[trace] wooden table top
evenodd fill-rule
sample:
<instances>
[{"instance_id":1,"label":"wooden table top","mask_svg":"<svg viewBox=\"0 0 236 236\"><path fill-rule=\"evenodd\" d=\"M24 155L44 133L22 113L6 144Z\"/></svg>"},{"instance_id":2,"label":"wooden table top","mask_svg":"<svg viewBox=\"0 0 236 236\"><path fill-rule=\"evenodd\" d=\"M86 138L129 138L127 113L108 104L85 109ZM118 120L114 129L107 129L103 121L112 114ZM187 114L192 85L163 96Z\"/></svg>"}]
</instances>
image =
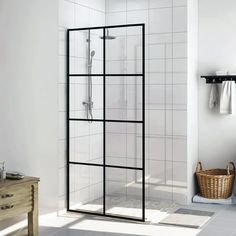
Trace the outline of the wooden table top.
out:
<instances>
[{"instance_id":1,"label":"wooden table top","mask_svg":"<svg viewBox=\"0 0 236 236\"><path fill-rule=\"evenodd\" d=\"M36 177L32 177L26 176L22 179L18 180L14 180L10 179L0 180L0 188L4 188L9 186L22 184L31 183L39 182L40 180L40 179Z\"/></svg>"}]
</instances>

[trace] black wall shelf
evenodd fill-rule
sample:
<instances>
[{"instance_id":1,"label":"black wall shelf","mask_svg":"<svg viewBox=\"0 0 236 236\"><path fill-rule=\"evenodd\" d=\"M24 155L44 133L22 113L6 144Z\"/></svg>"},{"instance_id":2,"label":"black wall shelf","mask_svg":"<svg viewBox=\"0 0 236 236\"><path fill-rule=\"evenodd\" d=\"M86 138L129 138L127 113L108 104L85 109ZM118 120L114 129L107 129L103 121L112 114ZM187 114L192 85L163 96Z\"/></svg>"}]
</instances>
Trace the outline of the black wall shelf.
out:
<instances>
[{"instance_id":1,"label":"black wall shelf","mask_svg":"<svg viewBox=\"0 0 236 236\"><path fill-rule=\"evenodd\" d=\"M235 81L236 83L236 75L214 75L212 76L201 76L201 78L205 78L206 79L206 83L222 83L224 81Z\"/></svg>"}]
</instances>

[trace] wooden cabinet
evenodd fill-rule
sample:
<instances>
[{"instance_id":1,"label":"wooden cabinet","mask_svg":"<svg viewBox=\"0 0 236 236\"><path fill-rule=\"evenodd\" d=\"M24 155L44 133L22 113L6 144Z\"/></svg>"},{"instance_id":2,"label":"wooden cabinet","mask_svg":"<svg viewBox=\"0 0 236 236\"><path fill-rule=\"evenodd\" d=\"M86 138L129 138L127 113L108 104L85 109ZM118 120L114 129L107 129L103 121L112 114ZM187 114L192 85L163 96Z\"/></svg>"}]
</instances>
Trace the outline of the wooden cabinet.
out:
<instances>
[{"instance_id":1,"label":"wooden cabinet","mask_svg":"<svg viewBox=\"0 0 236 236\"><path fill-rule=\"evenodd\" d=\"M21 214L28 213L28 236L38 236L38 185L39 179L34 177L26 177L21 180L8 180L0 181L0 220L2 220L10 217L14 217Z\"/></svg>"}]
</instances>

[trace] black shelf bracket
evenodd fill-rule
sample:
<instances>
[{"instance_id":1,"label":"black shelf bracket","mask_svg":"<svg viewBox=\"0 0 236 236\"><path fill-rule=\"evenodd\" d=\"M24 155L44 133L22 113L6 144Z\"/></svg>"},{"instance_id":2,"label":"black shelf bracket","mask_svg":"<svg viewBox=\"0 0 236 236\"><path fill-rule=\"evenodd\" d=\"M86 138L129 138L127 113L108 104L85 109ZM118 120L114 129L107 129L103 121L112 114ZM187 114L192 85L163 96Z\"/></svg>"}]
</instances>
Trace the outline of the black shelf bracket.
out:
<instances>
[{"instance_id":1,"label":"black shelf bracket","mask_svg":"<svg viewBox=\"0 0 236 236\"><path fill-rule=\"evenodd\" d=\"M205 78L206 79L206 83L222 83L224 81L232 81L236 82L236 75L215 75L213 76L201 76L201 78Z\"/></svg>"}]
</instances>

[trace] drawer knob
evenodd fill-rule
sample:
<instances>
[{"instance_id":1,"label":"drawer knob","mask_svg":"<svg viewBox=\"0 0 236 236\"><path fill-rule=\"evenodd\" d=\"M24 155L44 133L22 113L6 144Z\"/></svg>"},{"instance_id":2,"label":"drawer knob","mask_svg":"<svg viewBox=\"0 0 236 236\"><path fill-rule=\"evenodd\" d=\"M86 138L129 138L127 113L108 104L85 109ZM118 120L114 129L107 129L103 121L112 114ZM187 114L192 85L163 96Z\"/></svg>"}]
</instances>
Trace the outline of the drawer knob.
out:
<instances>
[{"instance_id":1,"label":"drawer knob","mask_svg":"<svg viewBox=\"0 0 236 236\"><path fill-rule=\"evenodd\" d=\"M7 198L13 197L15 195L13 194L3 194L5 195L1 195L1 197L2 199Z\"/></svg>"},{"instance_id":2,"label":"drawer knob","mask_svg":"<svg viewBox=\"0 0 236 236\"><path fill-rule=\"evenodd\" d=\"M10 209L14 207L14 205L3 205L5 206L1 206L1 210L5 210Z\"/></svg>"}]
</instances>

